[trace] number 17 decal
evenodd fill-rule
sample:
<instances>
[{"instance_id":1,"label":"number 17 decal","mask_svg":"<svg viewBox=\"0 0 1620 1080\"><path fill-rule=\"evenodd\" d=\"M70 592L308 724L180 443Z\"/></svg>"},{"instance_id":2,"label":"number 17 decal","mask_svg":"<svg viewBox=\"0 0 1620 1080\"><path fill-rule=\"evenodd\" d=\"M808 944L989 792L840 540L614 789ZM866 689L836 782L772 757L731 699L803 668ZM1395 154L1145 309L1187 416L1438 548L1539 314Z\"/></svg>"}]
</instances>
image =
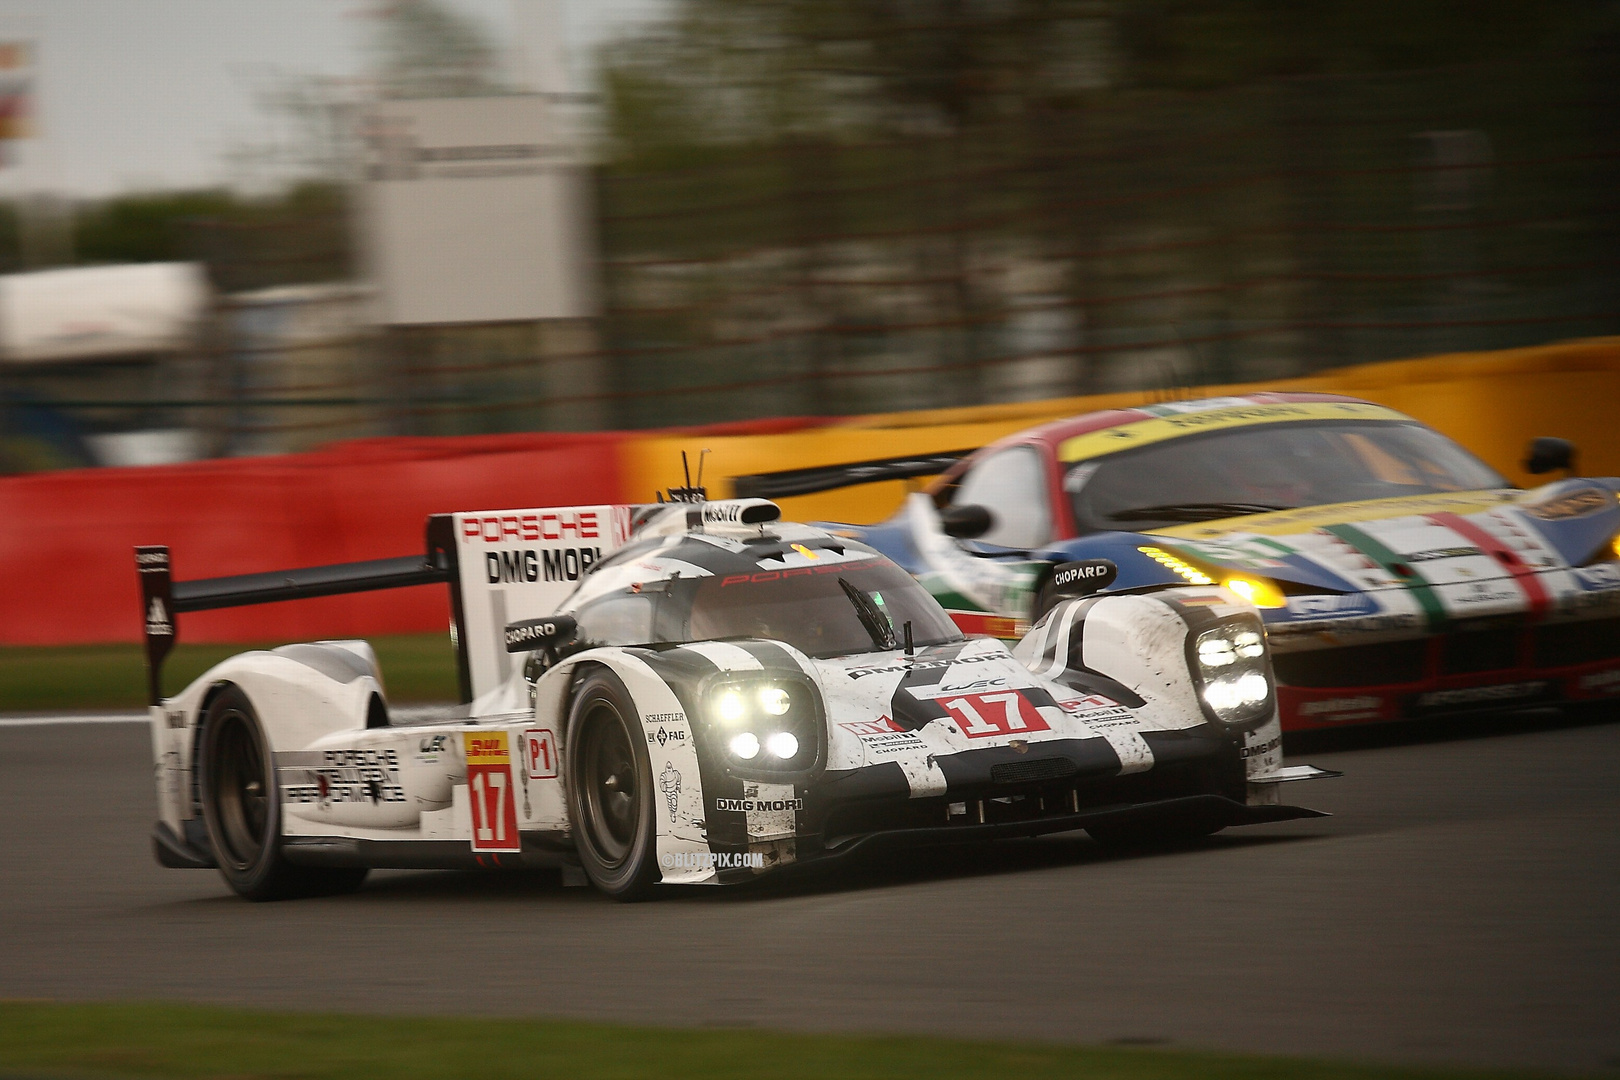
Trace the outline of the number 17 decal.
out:
<instances>
[{"instance_id":1,"label":"number 17 decal","mask_svg":"<svg viewBox=\"0 0 1620 1080\"><path fill-rule=\"evenodd\" d=\"M511 758L509 737L506 731L462 732L467 765L468 787L472 828L471 844L475 852L516 852L521 850L511 779Z\"/></svg>"},{"instance_id":2,"label":"number 17 decal","mask_svg":"<svg viewBox=\"0 0 1620 1080\"><path fill-rule=\"evenodd\" d=\"M959 721L962 733L971 738L983 738L1049 730L1049 725L1032 703L1015 691L986 694L967 694L941 703Z\"/></svg>"}]
</instances>

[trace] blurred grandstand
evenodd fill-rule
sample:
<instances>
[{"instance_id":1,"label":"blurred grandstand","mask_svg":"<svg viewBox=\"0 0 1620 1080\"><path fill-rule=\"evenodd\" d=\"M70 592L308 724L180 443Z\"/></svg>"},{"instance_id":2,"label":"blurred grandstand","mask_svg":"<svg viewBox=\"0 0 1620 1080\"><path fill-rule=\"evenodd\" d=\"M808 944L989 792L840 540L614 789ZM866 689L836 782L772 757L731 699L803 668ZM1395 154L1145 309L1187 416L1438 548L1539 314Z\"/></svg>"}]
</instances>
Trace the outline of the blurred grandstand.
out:
<instances>
[{"instance_id":1,"label":"blurred grandstand","mask_svg":"<svg viewBox=\"0 0 1620 1080\"><path fill-rule=\"evenodd\" d=\"M605 52L592 185L602 311L593 318L378 328L342 184L313 185L278 200L194 199L164 219L158 242L109 243L120 217L163 217L159 199L133 199L80 212L79 259L179 259L205 267L213 297L185 346L185 368L109 390L107 360L40 361L0 356L7 471L119 460L106 434L189 429L191 454L264 454L369 434L454 434L700 423L769 416L830 415L1285 377L1337 366L1433 352L1497 348L1620 331L1620 57L1613 5L1580 2L1370 7L1351 19L1334 5L929 0L910 4L829 3L819 0L685 0L668 18Z\"/></svg>"}]
</instances>

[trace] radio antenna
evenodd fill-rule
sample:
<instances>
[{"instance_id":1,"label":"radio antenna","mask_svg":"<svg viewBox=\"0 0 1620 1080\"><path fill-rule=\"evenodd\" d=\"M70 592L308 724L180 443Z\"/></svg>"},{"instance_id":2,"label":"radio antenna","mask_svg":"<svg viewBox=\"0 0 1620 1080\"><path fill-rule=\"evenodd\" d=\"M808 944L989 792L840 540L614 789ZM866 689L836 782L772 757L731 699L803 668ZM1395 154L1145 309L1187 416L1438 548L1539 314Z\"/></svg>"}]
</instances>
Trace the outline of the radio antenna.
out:
<instances>
[{"instance_id":1,"label":"radio antenna","mask_svg":"<svg viewBox=\"0 0 1620 1080\"><path fill-rule=\"evenodd\" d=\"M700 451L699 465L697 481L696 485L699 490L704 490L702 482L705 459L707 454L711 452L710 448L705 448Z\"/></svg>"},{"instance_id":2,"label":"radio antenna","mask_svg":"<svg viewBox=\"0 0 1620 1080\"><path fill-rule=\"evenodd\" d=\"M683 473L685 485L681 487L671 487L668 492L668 502L699 503L706 501L706 491L701 485L703 461L700 455L698 485L692 483L688 454L683 450L681 454ZM709 451L706 448L702 453L706 455Z\"/></svg>"}]
</instances>

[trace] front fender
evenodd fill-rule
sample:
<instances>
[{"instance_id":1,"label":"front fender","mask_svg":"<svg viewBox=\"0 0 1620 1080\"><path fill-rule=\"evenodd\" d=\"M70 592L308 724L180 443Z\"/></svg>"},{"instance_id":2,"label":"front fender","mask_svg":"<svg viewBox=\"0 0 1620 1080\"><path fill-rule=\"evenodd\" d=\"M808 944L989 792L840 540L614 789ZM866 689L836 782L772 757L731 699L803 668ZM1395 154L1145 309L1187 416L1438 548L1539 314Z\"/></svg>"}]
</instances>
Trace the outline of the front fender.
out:
<instances>
[{"instance_id":1,"label":"front fender","mask_svg":"<svg viewBox=\"0 0 1620 1080\"><path fill-rule=\"evenodd\" d=\"M576 654L547 671L535 686L536 717L540 723L551 717L559 742L559 761L568 762L567 725L574 684L584 668L592 665L606 668L616 675L629 694L637 712L646 747L653 782L659 864L664 882L688 884L714 883L716 876L708 842L704 789L693 725L680 698L648 661L630 651L614 648L599 648ZM559 774L565 787L570 782L565 763Z\"/></svg>"}]
</instances>

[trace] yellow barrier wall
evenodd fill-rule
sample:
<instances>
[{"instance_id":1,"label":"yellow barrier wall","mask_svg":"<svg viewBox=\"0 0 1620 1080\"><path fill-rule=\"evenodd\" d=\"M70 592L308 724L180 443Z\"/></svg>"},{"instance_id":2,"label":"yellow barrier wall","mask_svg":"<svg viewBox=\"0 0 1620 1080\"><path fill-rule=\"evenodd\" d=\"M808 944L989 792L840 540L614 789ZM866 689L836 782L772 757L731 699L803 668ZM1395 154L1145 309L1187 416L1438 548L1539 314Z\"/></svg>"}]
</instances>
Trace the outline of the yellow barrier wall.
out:
<instances>
[{"instance_id":1,"label":"yellow barrier wall","mask_svg":"<svg viewBox=\"0 0 1620 1080\"><path fill-rule=\"evenodd\" d=\"M1196 397L1249 393L1262 390L1334 392L1367 399L1403 411L1456 439L1516 483L1530 487L1547 479L1530 477L1520 465L1528 440L1539 435L1558 435L1577 443L1579 471L1589 475L1620 475L1620 423L1620 338L1604 338L1493 352L1452 354L1344 368L1296 379L1194 388L1179 396ZM721 437L656 435L626 440L620 449L627 498L650 501L655 491L680 483L680 452L711 448L705 472L712 496L729 497L731 476L974 447L1044 421L1101 409L1146 404L1163 394L1125 393L997 405L853 417L828 426L781 434ZM786 518L874 522L890 515L903 497L908 485L893 481L780 500Z\"/></svg>"}]
</instances>

